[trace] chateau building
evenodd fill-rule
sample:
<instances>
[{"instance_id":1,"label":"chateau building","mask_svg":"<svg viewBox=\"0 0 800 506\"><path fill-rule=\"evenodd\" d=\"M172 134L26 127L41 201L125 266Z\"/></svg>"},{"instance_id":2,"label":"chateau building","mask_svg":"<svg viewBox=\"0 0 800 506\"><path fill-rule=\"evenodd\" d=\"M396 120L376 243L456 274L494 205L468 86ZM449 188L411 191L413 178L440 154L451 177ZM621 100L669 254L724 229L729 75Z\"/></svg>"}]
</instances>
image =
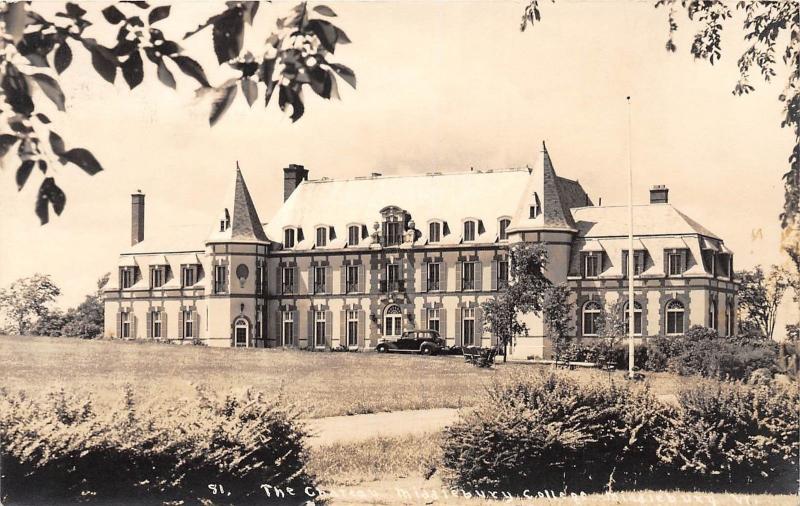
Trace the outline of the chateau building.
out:
<instances>
[{"instance_id":1,"label":"chateau building","mask_svg":"<svg viewBox=\"0 0 800 506\"><path fill-rule=\"evenodd\" d=\"M496 295L509 282L508 245L521 241L545 243L549 254L548 277L555 283L567 283L573 295L575 336L582 338L597 337L597 315L619 300L627 301L627 257L634 254L635 332L638 336L677 335L696 324L715 328L724 336L735 332L735 283L733 279L733 254L717 236L669 204L667 187L655 186L650 191L650 204L634 206L634 251L629 253L627 206L595 206L579 182L557 176L545 145L532 168L394 176L372 175L344 180L311 180L305 167L293 164L284 169L283 204L269 223L262 223L238 165L231 190L219 208L219 218L210 226L177 228L167 237L149 237L144 228L145 196L139 192L132 196L132 246L119 256L118 271L105 290L106 336L198 342L213 346L329 348L374 348L381 338L394 339L407 329L437 329L450 344L488 346L495 342L483 326L480 304ZM551 349L540 318L526 315L530 335L518 339L511 352L513 357L548 356Z\"/></svg>"}]
</instances>

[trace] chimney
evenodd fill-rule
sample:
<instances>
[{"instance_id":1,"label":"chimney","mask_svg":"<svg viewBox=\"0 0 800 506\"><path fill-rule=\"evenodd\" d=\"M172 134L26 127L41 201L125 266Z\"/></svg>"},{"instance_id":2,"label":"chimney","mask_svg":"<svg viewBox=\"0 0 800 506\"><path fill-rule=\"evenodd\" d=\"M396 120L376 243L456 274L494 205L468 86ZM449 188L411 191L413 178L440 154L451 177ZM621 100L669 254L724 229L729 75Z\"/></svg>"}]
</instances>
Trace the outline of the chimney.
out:
<instances>
[{"instance_id":1,"label":"chimney","mask_svg":"<svg viewBox=\"0 0 800 506\"><path fill-rule=\"evenodd\" d=\"M131 244L133 246L144 240L145 205L145 195L138 189L137 192L131 195L132 201L132 209Z\"/></svg>"},{"instance_id":2,"label":"chimney","mask_svg":"<svg viewBox=\"0 0 800 506\"><path fill-rule=\"evenodd\" d=\"M650 204L668 203L668 195L669 189L664 185L654 185L650 190Z\"/></svg>"},{"instance_id":3,"label":"chimney","mask_svg":"<svg viewBox=\"0 0 800 506\"><path fill-rule=\"evenodd\" d=\"M284 201L286 201L302 181L308 180L309 171L302 165L290 164L288 167L283 169L284 173Z\"/></svg>"}]
</instances>

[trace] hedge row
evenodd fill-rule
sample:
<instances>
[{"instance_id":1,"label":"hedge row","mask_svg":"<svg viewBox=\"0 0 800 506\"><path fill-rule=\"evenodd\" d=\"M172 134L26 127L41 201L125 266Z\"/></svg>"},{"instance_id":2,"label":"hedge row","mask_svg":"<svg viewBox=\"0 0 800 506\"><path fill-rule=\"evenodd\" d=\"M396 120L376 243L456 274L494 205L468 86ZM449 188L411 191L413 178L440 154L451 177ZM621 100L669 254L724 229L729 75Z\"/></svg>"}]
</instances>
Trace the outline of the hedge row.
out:
<instances>
[{"instance_id":1,"label":"hedge row","mask_svg":"<svg viewBox=\"0 0 800 506\"><path fill-rule=\"evenodd\" d=\"M199 389L195 398L175 401L172 405L142 406L128 386L117 409L97 410L90 399L61 390L38 398L0 390L0 437L2 441L2 503L7 504L70 504L78 502L109 504L156 504L168 502L240 504L264 501L263 483L300 490L313 482L305 471L306 453L303 441L305 434L292 413L276 406L273 401L251 391L214 399Z\"/></svg>"},{"instance_id":2,"label":"hedge row","mask_svg":"<svg viewBox=\"0 0 800 506\"><path fill-rule=\"evenodd\" d=\"M520 494L525 491L550 490L571 492L633 489L771 492L787 492L797 489L798 441L798 419L794 414L800 401L796 387L792 390L766 385L756 387L709 381L680 394L677 408L658 401L646 388L622 386L615 384L586 386L550 371L531 376L517 376L494 384L484 401L444 432L442 474L448 484L470 490L495 490Z\"/></svg>"}]
</instances>

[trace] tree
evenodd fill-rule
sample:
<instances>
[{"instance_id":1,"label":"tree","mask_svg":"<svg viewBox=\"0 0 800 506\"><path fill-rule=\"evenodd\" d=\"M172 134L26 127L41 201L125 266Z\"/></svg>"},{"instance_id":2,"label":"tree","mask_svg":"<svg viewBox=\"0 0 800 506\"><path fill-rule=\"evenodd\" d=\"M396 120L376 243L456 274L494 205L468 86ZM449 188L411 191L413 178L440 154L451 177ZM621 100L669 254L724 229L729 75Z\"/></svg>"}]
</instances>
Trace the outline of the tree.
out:
<instances>
[{"instance_id":1,"label":"tree","mask_svg":"<svg viewBox=\"0 0 800 506\"><path fill-rule=\"evenodd\" d=\"M48 313L48 307L61 293L60 289L53 283L49 275L36 274L30 277L18 279L7 288L0 290L0 308L11 325L14 332L19 335L28 335L34 322Z\"/></svg>"},{"instance_id":2,"label":"tree","mask_svg":"<svg viewBox=\"0 0 800 506\"><path fill-rule=\"evenodd\" d=\"M783 267L773 265L766 274L760 265L753 269L736 273L740 283L738 294L738 308L740 319L745 329L749 325L757 328L762 336L768 339L772 339L776 322L776 317L779 306L787 289L791 286L792 280L791 274Z\"/></svg>"},{"instance_id":3,"label":"tree","mask_svg":"<svg viewBox=\"0 0 800 506\"><path fill-rule=\"evenodd\" d=\"M509 249L509 283L495 298L481 304L484 326L490 332L494 333L503 351L504 361L507 360L507 347L513 344L515 337L527 333L527 326L520 319L521 315L531 313L539 316L545 306L545 296L552 283L544 276L548 258L545 245L540 243L532 244L523 242L512 245Z\"/></svg>"},{"instance_id":4,"label":"tree","mask_svg":"<svg viewBox=\"0 0 800 506\"><path fill-rule=\"evenodd\" d=\"M104 328L104 308L102 294L102 289L107 283L111 273L107 273L99 279L97 283L98 290L94 293L86 296L85 300L74 309L70 309L67 314L67 318L61 331L61 335L73 337L92 338L102 335Z\"/></svg>"},{"instance_id":5,"label":"tree","mask_svg":"<svg viewBox=\"0 0 800 506\"><path fill-rule=\"evenodd\" d=\"M668 8L668 26L669 34L666 49L671 52L678 50L672 36L678 31L677 8L685 10L690 23L696 23L696 30L689 52L697 59L704 59L713 65L722 57L721 39L725 23L731 20L735 9L743 13L742 30L744 39L749 46L737 60L739 78L732 91L736 95L744 95L755 89L750 80L752 72L757 71L767 83L777 76L778 58L782 62L786 73L784 89L778 98L784 105L784 117L781 122L781 128L790 128L794 134L795 141L788 159L789 168L782 176L785 192L784 207L780 220L783 231L782 245L792 259L796 267L800 270L800 2L792 0L776 1L752 0L740 0L732 7L733 3L716 0L657 0L654 6ZM539 0L530 0L523 11L521 31L541 20Z\"/></svg>"},{"instance_id":6,"label":"tree","mask_svg":"<svg viewBox=\"0 0 800 506\"><path fill-rule=\"evenodd\" d=\"M37 336L45 336L58 337L63 335L63 330L71 318L70 312L65 313L60 308L46 310L43 314L39 316L35 323L31 327L30 334Z\"/></svg>"},{"instance_id":7,"label":"tree","mask_svg":"<svg viewBox=\"0 0 800 506\"><path fill-rule=\"evenodd\" d=\"M556 360L559 361L570 341L569 337L574 329L572 325L572 305L569 300L571 295L570 289L565 285L561 284L551 286L546 289L543 298L543 307L542 314L547 334L553 344L556 356Z\"/></svg>"},{"instance_id":8,"label":"tree","mask_svg":"<svg viewBox=\"0 0 800 506\"><path fill-rule=\"evenodd\" d=\"M53 128L51 118L45 114L32 91L36 87L62 112L66 111L65 97L59 82L73 60L73 50L82 48L89 53L94 70L106 81L113 84L119 71L131 90L143 81L147 60L161 83L174 89L176 82L173 72L177 70L199 83L198 95L213 97L209 121L212 127L230 106L240 88L249 106L253 106L263 88L265 108L277 90L279 108L296 121L304 114L303 90L306 86L325 99L338 98L337 77L356 87L355 73L345 65L327 61L338 45L351 42L344 31L327 20L337 15L330 7L321 4L310 9L305 1L294 7L288 15L277 20L275 30L267 39L263 53L256 55L243 49L245 27L253 24L260 5L258 1L231 1L225 3L225 10L209 18L182 37L188 38L210 27L213 47L218 63L233 69L235 76L216 86L212 86L199 62L185 54L177 42L158 28L158 23L170 15L171 5L152 7L146 1L123 1L104 6L88 2L86 7L100 12L103 20L117 30L115 46L106 48L93 37L92 23L81 5L69 2L50 19L33 9L29 2L0 3L0 19L4 28L0 42L0 112L7 117L7 125L0 126L0 160L15 147L19 165L16 172L16 183L20 190L37 167L45 176L39 187L35 211L43 225L49 221L50 207L59 216L66 205L66 196L53 177L51 163L74 164L90 175L103 171L102 165L89 150L79 147L69 148Z\"/></svg>"}]
</instances>

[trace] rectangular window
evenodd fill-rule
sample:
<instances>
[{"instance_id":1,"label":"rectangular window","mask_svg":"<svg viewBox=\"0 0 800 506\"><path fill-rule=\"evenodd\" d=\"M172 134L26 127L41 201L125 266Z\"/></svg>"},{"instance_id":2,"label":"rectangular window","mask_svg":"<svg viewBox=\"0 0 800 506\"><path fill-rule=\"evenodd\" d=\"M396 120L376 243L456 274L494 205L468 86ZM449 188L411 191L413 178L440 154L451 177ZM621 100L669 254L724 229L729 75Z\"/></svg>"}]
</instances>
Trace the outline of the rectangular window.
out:
<instances>
[{"instance_id":1,"label":"rectangular window","mask_svg":"<svg viewBox=\"0 0 800 506\"><path fill-rule=\"evenodd\" d=\"M326 344L326 311L315 311L314 314L315 323L314 326L314 339L315 347L324 347Z\"/></svg>"},{"instance_id":2,"label":"rectangular window","mask_svg":"<svg viewBox=\"0 0 800 506\"><path fill-rule=\"evenodd\" d=\"M151 288L158 288L164 285L165 281L166 273L166 267L162 266L158 266L151 269Z\"/></svg>"},{"instance_id":3,"label":"rectangular window","mask_svg":"<svg viewBox=\"0 0 800 506\"><path fill-rule=\"evenodd\" d=\"M441 241L441 223L437 222L433 222L429 224L429 242L433 243L437 243Z\"/></svg>"},{"instance_id":4,"label":"rectangular window","mask_svg":"<svg viewBox=\"0 0 800 506\"><path fill-rule=\"evenodd\" d=\"M293 346L295 341L294 330L294 312L290 311L282 311L282 346Z\"/></svg>"},{"instance_id":5,"label":"rectangular window","mask_svg":"<svg viewBox=\"0 0 800 506\"><path fill-rule=\"evenodd\" d=\"M507 229L510 224L510 220L506 219L501 219L499 223L499 240L503 241L508 239Z\"/></svg>"},{"instance_id":6,"label":"rectangular window","mask_svg":"<svg viewBox=\"0 0 800 506\"><path fill-rule=\"evenodd\" d=\"M283 243L284 248L293 248L295 245L295 229L285 229L284 232L284 245Z\"/></svg>"},{"instance_id":7,"label":"rectangular window","mask_svg":"<svg viewBox=\"0 0 800 506\"><path fill-rule=\"evenodd\" d=\"M162 326L161 311L152 311L151 315L152 325L151 334L153 338L162 338Z\"/></svg>"},{"instance_id":8,"label":"rectangular window","mask_svg":"<svg viewBox=\"0 0 800 506\"><path fill-rule=\"evenodd\" d=\"M264 270L262 265L260 261L256 264L255 275L255 281L256 285L255 288L256 294L261 295L264 291L264 278L263 274Z\"/></svg>"},{"instance_id":9,"label":"rectangular window","mask_svg":"<svg viewBox=\"0 0 800 506\"><path fill-rule=\"evenodd\" d=\"M135 282L135 267L122 267L121 270L121 287L124 289L129 288L133 286Z\"/></svg>"},{"instance_id":10,"label":"rectangular window","mask_svg":"<svg viewBox=\"0 0 800 506\"><path fill-rule=\"evenodd\" d=\"M197 282L197 265L182 265L182 278L181 282L183 287L189 287L193 285Z\"/></svg>"},{"instance_id":11,"label":"rectangular window","mask_svg":"<svg viewBox=\"0 0 800 506\"><path fill-rule=\"evenodd\" d=\"M645 251L635 251L634 254L633 261L634 277L641 276L644 270L645 260ZM624 249L623 254L623 263L622 267L624 275L624 277L628 278L628 251Z\"/></svg>"},{"instance_id":12,"label":"rectangular window","mask_svg":"<svg viewBox=\"0 0 800 506\"><path fill-rule=\"evenodd\" d=\"M475 239L476 225L475 221L472 220L464 222L464 228L463 241L467 242L470 241L474 241Z\"/></svg>"},{"instance_id":13,"label":"rectangular window","mask_svg":"<svg viewBox=\"0 0 800 506\"><path fill-rule=\"evenodd\" d=\"M599 259L597 255L589 254L585 256L585 277L590 278L594 278L598 276L599 272Z\"/></svg>"},{"instance_id":14,"label":"rectangular window","mask_svg":"<svg viewBox=\"0 0 800 506\"><path fill-rule=\"evenodd\" d=\"M346 267L346 293L354 293L358 291L359 285L359 265L351 265Z\"/></svg>"},{"instance_id":15,"label":"rectangular window","mask_svg":"<svg viewBox=\"0 0 800 506\"><path fill-rule=\"evenodd\" d=\"M386 245L399 245L401 242L401 227L399 222L386 222Z\"/></svg>"},{"instance_id":16,"label":"rectangular window","mask_svg":"<svg viewBox=\"0 0 800 506\"><path fill-rule=\"evenodd\" d=\"M642 312L639 307L635 307L634 312L634 335L642 335ZM629 312L626 307L624 314L624 329L626 336L629 332Z\"/></svg>"},{"instance_id":17,"label":"rectangular window","mask_svg":"<svg viewBox=\"0 0 800 506\"><path fill-rule=\"evenodd\" d=\"M681 311L667 311L667 334L672 335L682 334L684 331L684 313Z\"/></svg>"},{"instance_id":18,"label":"rectangular window","mask_svg":"<svg viewBox=\"0 0 800 506\"><path fill-rule=\"evenodd\" d=\"M502 289L508 287L509 273L509 262L506 260L500 260L497 264L497 285L498 289Z\"/></svg>"},{"instance_id":19,"label":"rectangular window","mask_svg":"<svg viewBox=\"0 0 800 506\"><path fill-rule=\"evenodd\" d=\"M327 227L320 227L316 229L316 246L321 247L326 246L327 242L327 236L328 232Z\"/></svg>"},{"instance_id":20,"label":"rectangular window","mask_svg":"<svg viewBox=\"0 0 800 506\"><path fill-rule=\"evenodd\" d=\"M427 289L430 291L437 291L441 289L440 284L440 271L441 263L429 263L427 271Z\"/></svg>"},{"instance_id":21,"label":"rectangular window","mask_svg":"<svg viewBox=\"0 0 800 506\"><path fill-rule=\"evenodd\" d=\"M669 276L679 276L683 273L682 256L681 252L672 252L668 254Z\"/></svg>"},{"instance_id":22,"label":"rectangular window","mask_svg":"<svg viewBox=\"0 0 800 506\"><path fill-rule=\"evenodd\" d=\"M184 338L191 338L196 337L194 334L195 329L194 326L194 321L193 317L194 313L192 310L184 310Z\"/></svg>"},{"instance_id":23,"label":"rectangular window","mask_svg":"<svg viewBox=\"0 0 800 506\"><path fill-rule=\"evenodd\" d=\"M216 265L215 268L214 289L214 293L218 294L227 292L227 267L224 265Z\"/></svg>"},{"instance_id":24,"label":"rectangular window","mask_svg":"<svg viewBox=\"0 0 800 506\"><path fill-rule=\"evenodd\" d=\"M440 320L440 309L427 309L428 323L428 329L438 331L441 335Z\"/></svg>"},{"instance_id":25,"label":"rectangular window","mask_svg":"<svg viewBox=\"0 0 800 506\"><path fill-rule=\"evenodd\" d=\"M475 345L475 308L465 308L462 310L463 318L462 324L463 342L463 346L470 346Z\"/></svg>"},{"instance_id":26,"label":"rectangular window","mask_svg":"<svg viewBox=\"0 0 800 506\"><path fill-rule=\"evenodd\" d=\"M314 294L326 293L326 267L322 266L314 267Z\"/></svg>"},{"instance_id":27,"label":"rectangular window","mask_svg":"<svg viewBox=\"0 0 800 506\"><path fill-rule=\"evenodd\" d=\"M295 292L295 269L292 267L282 267L282 294L290 294Z\"/></svg>"},{"instance_id":28,"label":"rectangular window","mask_svg":"<svg viewBox=\"0 0 800 506\"><path fill-rule=\"evenodd\" d=\"M391 263L393 264L387 264L387 291L399 291L400 275L400 268L399 264Z\"/></svg>"},{"instance_id":29,"label":"rectangular window","mask_svg":"<svg viewBox=\"0 0 800 506\"><path fill-rule=\"evenodd\" d=\"M347 345L350 347L358 347L358 329L359 325L358 316L358 311L352 310L347 310Z\"/></svg>"},{"instance_id":30,"label":"rectangular window","mask_svg":"<svg viewBox=\"0 0 800 506\"><path fill-rule=\"evenodd\" d=\"M464 262L462 266L462 290L471 290L475 289L475 262Z\"/></svg>"},{"instance_id":31,"label":"rectangular window","mask_svg":"<svg viewBox=\"0 0 800 506\"><path fill-rule=\"evenodd\" d=\"M123 312L120 314L121 322L121 336L119 337L126 338L131 338L131 316L129 312Z\"/></svg>"},{"instance_id":32,"label":"rectangular window","mask_svg":"<svg viewBox=\"0 0 800 506\"><path fill-rule=\"evenodd\" d=\"M360 242L360 232L361 227L353 225L349 227L348 232L348 245L353 246L357 246Z\"/></svg>"}]
</instances>

